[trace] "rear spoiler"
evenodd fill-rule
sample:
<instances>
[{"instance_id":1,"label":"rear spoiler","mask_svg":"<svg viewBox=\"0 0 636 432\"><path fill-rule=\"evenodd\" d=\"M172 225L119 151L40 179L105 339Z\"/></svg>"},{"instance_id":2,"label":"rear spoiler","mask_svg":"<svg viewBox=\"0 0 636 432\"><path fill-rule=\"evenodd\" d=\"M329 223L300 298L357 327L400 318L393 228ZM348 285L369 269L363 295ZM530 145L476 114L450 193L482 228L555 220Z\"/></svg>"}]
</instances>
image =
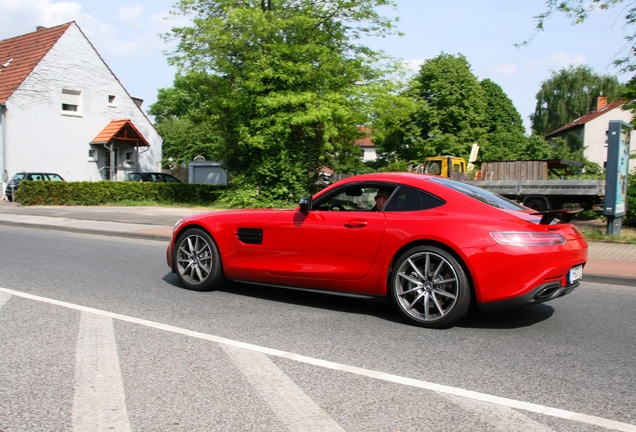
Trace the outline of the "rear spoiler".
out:
<instances>
[{"instance_id":1,"label":"rear spoiler","mask_svg":"<svg viewBox=\"0 0 636 432\"><path fill-rule=\"evenodd\" d=\"M536 215L541 216L540 224L550 224L554 219L558 219L563 223L569 223L577 214L583 210L581 207L577 209L563 209L543 211L544 212L531 213L531 215Z\"/></svg>"}]
</instances>

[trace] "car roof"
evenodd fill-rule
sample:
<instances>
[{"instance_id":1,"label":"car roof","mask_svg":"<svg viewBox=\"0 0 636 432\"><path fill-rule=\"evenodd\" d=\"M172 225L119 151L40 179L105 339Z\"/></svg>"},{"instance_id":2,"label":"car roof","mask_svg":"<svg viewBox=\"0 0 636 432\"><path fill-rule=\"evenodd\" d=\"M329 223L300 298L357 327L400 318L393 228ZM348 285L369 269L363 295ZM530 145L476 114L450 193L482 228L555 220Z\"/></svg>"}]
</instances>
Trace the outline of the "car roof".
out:
<instances>
[{"instance_id":1,"label":"car roof","mask_svg":"<svg viewBox=\"0 0 636 432\"><path fill-rule=\"evenodd\" d=\"M436 177L431 175L417 173L399 172L384 172L380 173L371 173L358 175L346 178L333 184L340 184L371 181L386 182L393 182L413 185L430 179Z\"/></svg>"},{"instance_id":2,"label":"car roof","mask_svg":"<svg viewBox=\"0 0 636 432\"><path fill-rule=\"evenodd\" d=\"M29 172L21 171L23 172L18 172L15 174L26 174L24 175L31 174L37 174L54 175L60 175L57 173L52 172L34 171L27 171Z\"/></svg>"}]
</instances>

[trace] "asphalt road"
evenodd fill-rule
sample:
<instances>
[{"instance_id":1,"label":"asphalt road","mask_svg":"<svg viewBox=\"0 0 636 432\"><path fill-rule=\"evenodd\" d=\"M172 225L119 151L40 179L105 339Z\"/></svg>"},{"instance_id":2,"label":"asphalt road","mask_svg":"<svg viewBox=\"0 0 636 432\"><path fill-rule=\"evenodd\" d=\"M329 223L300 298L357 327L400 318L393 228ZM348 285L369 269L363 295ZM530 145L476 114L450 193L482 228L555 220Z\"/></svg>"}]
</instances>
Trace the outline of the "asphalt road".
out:
<instances>
[{"instance_id":1,"label":"asphalt road","mask_svg":"<svg viewBox=\"0 0 636 432\"><path fill-rule=\"evenodd\" d=\"M509 312L474 315L450 330L430 330L405 325L390 305L338 297L233 284L218 292L200 293L183 290L165 264L165 243L0 226L0 431L95 431L99 430L180 431L447 431L470 430L509 431L636 431L636 292L630 287L585 283L572 294L547 304Z\"/></svg>"}]
</instances>

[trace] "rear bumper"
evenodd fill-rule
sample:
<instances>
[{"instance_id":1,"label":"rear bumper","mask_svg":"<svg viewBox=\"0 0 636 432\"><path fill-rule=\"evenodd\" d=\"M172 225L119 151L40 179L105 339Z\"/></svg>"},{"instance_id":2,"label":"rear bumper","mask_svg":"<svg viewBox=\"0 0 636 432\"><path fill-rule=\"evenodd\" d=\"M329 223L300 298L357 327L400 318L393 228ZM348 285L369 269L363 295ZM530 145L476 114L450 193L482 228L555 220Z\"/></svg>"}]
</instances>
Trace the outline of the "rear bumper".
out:
<instances>
[{"instance_id":1,"label":"rear bumper","mask_svg":"<svg viewBox=\"0 0 636 432\"><path fill-rule=\"evenodd\" d=\"M516 308L523 306L542 303L548 301L561 297L570 293L581 284L579 281L564 286L558 281L552 281L538 286L529 292L522 296L504 300L479 304L479 309L486 311L492 311Z\"/></svg>"}]
</instances>

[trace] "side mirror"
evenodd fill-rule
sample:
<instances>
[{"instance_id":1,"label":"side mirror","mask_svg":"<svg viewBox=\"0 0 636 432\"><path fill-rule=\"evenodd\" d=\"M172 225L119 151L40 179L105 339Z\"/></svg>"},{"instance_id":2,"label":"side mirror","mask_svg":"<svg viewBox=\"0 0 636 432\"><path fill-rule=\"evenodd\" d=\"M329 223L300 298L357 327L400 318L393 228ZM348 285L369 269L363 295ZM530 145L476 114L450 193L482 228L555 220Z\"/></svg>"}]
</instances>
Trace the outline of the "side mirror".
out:
<instances>
[{"instance_id":1,"label":"side mirror","mask_svg":"<svg viewBox=\"0 0 636 432\"><path fill-rule=\"evenodd\" d=\"M300 199L299 204L300 210L301 212L305 213L309 212L312 208L312 200L311 196L307 196Z\"/></svg>"}]
</instances>

